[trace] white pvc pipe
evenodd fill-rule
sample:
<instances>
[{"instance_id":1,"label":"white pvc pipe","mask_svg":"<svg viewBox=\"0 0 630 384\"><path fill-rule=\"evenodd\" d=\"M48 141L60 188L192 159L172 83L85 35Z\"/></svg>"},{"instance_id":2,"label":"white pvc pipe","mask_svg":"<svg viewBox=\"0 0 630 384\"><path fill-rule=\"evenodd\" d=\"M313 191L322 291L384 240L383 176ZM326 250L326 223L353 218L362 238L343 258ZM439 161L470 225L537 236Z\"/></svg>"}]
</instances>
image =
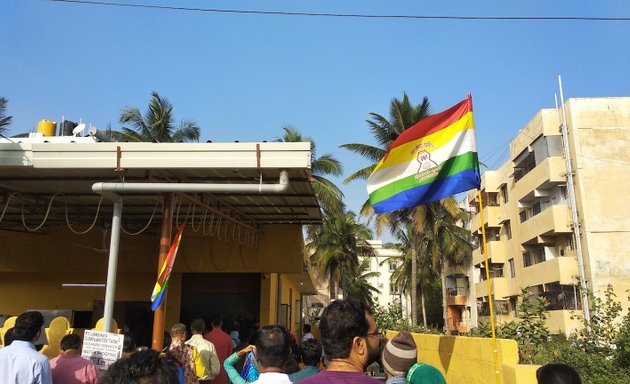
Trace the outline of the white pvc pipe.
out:
<instances>
[{"instance_id":1,"label":"white pvc pipe","mask_svg":"<svg viewBox=\"0 0 630 384\"><path fill-rule=\"evenodd\" d=\"M263 193L278 193L286 191L289 186L288 172L284 170L280 174L279 182L275 184L224 184L192 183L138 183L116 182L100 182L93 184L92 189L94 192L105 195L121 193L150 192L195 192L199 193L218 192L240 192Z\"/></svg>"},{"instance_id":2,"label":"white pvc pipe","mask_svg":"<svg viewBox=\"0 0 630 384\"><path fill-rule=\"evenodd\" d=\"M150 183L100 182L93 184L92 190L114 201L114 207L112 221L112 232L110 242L110 250L108 264L108 270L103 319L105 332L110 332L113 314L116 284L120 230L123 204L122 197L117 193L138 192L196 192L200 193L223 192L231 192L240 193L244 192L257 193L280 193L286 191L289 186L288 172L282 169L278 184L220 184L198 183ZM280 306L278 302L278 312Z\"/></svg>"},{"instance_id":3,"label":"white pvc pipe","mask_svg":"<svg viewBox=\"0 0 630 384\"><path fill-rule=\"evenodd\" d=\"M108 264L107 282L106 287L103 320L104 318L104 332L111 332L111 326L113 315L117 273L117 267L119 246L120 226L122 216L123 202L122 198L120 198L114 202L112 222L112 229L110 241L110 250Z\"/></svg>"}]
</instances>

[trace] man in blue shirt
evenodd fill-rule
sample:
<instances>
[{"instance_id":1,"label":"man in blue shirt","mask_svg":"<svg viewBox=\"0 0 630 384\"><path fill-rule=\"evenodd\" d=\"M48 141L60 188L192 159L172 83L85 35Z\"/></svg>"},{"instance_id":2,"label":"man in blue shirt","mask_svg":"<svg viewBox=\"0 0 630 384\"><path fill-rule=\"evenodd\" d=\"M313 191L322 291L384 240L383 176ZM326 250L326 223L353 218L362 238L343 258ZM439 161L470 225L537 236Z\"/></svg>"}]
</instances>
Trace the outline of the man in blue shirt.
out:
<instances>
[{"instance_id":1,"label":"man in blue shirt","mask_svg":"<svg viewBox=\"0 0 630 384\"><path fill-rule=\"evenodd\" d=\"M290 382L296 383L307 378L319 373L319 365L322 355L322 347L315 339L308 339L302 342L300 349L300 353L302 361L304 364L304 369L289 375Z\"/></svg>"},{"instance_id":2,"label":"man in blue shirt","mask_svg":"<svg viewBox=\"0 0 630 384\"><path fill-rule=\"evenodd\" d=\"M47 358L36 351L33 342L39 338L44 321L42 314L36 311L32 311L22 314L17 318L14 329L14 335L15 339L10 346L0 349L0 382L4 384L52 384L52 379L50 366Z\"/></svg>"}]
</instances>

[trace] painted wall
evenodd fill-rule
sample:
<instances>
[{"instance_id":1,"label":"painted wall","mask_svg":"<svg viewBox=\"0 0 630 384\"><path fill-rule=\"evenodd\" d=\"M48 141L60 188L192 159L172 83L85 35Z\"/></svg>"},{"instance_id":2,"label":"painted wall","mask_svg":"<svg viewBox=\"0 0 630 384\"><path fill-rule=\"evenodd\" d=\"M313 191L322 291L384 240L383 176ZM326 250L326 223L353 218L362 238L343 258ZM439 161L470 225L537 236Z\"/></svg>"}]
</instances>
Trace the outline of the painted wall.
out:
<instances>
[{"instance_id":1,"label":"painted wall","mask_svg":"<svg viewBox=\"0 0 630 384\"><path fill-rule=\"evenodd\" d=\"M61 283L105 283L106 277L108 254L84 247L103 247L102 231L95 229L83 236L75 235L65 227L48 229L46 235L0 231L0 314L19 314L28 309L70 309L76 311L92 311L95 300L104 300L105 288L62 288ZM206 237L201 233L187 230L184 234L170 283L166 312L166 327L179 321L181 289L181 277L183 272L256 272L270 275L269 271L288 273L301 273L303 269L303 243L300 225L275 225L263 227L264 236L258 249L248 248L239 244ZM116 296L116 301L149 301L158 267L158 235L142 235L134 237L121 235ZM275 323L276 288L264 279L261 288L261 322ZM294 286L294 296L299 296L298 289Z\"/></svg>"},{"instance_id":2,"label":"painted wall","mask_svg":"<svg viewBox=\"0 0 630 384\"><path fill-rule=\"evenodd\" d=\"M488 338L480 338L456 336L447 336L423 334L412 334L418 349L418 361L435 367L440 370L449 384L486 384L495 382L495 367L492 340ZM536 384L535 369L539 366L526 366L518 364L518 350L517 343L513 340L498 339L497 343L502 382L508 384ZM391 340L397 332L387 331L387 337Z\"/></svg>"}]
</instances>

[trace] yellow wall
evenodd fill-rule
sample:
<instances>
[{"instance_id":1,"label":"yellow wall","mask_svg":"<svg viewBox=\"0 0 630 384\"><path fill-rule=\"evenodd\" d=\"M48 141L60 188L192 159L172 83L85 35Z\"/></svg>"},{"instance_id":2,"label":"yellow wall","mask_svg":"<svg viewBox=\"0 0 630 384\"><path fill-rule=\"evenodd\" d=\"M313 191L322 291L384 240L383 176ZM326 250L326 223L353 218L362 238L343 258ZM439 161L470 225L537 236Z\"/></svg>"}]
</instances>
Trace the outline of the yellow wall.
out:
<instances>
[{"instance_id":1,"label":"yellow wall","mask_svg":"<svg viewBox=\"0 0 630 384\"><path fill-rule=\"evenodd\" d=\"M492 340L488 338L479 338L456 336L448 336L421 334L412 334L418 349L418 361L434 366L441 371L449 384L480 384L495 383L495 367ZM537 366L518 365L518 350L517 343L513 340L498 339L497 343L501 372L501 382L507 384L536 384L535 371ZM391 340L397 332L387 331L387 337Z\"/></svg>"},{"instance_id":2,"label":"yellow wall","mask_svg":"<svg viewBox=\"0 0 630 384\"><path fill-rule=\"evenodd\" d=\"M75 235L64 227L47 229L46 235L0 231L0 314L19 314L28 309L69 309L77 311L92 311L94 300L104 300L105 288L62 288L61 283L104 283L106 279L108 255L78 246L80 244L100 248L102 244L102 231L96 228L84 236ZM180 310L182 273L195 272L223 272L227 273L244 272L264 273L270 279L263 279L261 285L260 324L275 324L277 287L276 274L265 272L299 273L303 272L303 245L301 225L268 225L263 228L264 235L258 249L242 246L236 242L227 242L203 236L201 232L196 233L189 228L184 233L170 282L166 311L166 327L178 321ZM159 236L155 235L133 236L121 235L116 301L149 301L157 273ZM288 303L288 290L290 286L294 291L294 297L299 294L296 287L287 282L284 303Z\"/></svg>"}]
</instances>

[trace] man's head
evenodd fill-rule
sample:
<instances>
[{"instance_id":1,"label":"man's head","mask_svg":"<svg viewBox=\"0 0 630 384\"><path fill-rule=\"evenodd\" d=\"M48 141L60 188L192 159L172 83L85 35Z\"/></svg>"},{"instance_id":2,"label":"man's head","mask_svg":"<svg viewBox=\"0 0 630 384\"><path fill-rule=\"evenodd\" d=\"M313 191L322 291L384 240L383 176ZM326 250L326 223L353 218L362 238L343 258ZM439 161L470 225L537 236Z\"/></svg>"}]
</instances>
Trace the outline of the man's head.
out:
<instances>
[{"instance_id":1,"label":"man's head","mask_svg":"<svg viewBox=\"0 0 630 384\"><path fill-rule=\"evenodd\" d=\"M267 368L273 368L284 369L285 365L291 354L290 343L290 337L284 327L278 326L264 326L259 332L256 343L256 357L259 364L263 370Z\"/></svg>"},{"instance_id":2,"label":"man's head","mask_svg":"<svg viewBox=\"0 0 630 384\"><path fill-rule=\"evenodd\" d=\"M318 366L321 359L322 353L322 347L315 339L310 339L303 342L300 347L300 351L302 361L305 366Z\"/></svg>"},{"instance_id":3,"label":"man's head","mask_svg":"<svg viewBox=\"0 0 630 384\"><path fill-rule=\"evenodd\" d=\"M202 334L205 329L205 322L202 318L197 318L192 320L190 326L192 334Z\"/></svg>"},{"instance_id":4,"label":"man's head","mask_svg":"<svg viewBox=\"0 0 630 384\"><path fill-rule=\"evenodd\" d=\"M581 384L581 380L578 373L571 367L565 364L548 364L538 368L536 375L538 384Z\"/></svg>"},{"instance_id":5,"label":"man's head","mask_svg":"<svg viewBox=\"0 0 630 384\"><path fill-rule=\"evenodd\" d=\"M221 314L214 314L211 319L211 323L213 327L215 327L220 328L223 322L223 318Z\"/></svg>"},{"instance_id":6,"label":"man's head","mask_svg":"<svg viewBox=\"0 0 630 384\"><path fill-rule=\"evenodd\" d=\"M6 332L4 336L4 347L11 345L12 343L15 339L15 328L9 328Z\"/></svg>"},{"instance_id":7,"label":"man's head","mask_svg":"<svg viewBox=\"0 0 630 384\"><path fill-rule=\"evenodd\" d=\"M382 336L378 331L375 321L368 308L361 303L351 300L335 300L324 309L320 322L320 332L325 355L328 360L341 359L350 359L364 368L380 358L380 343Z\"/></svg>"},{"instance_id":8,"label":"man's head","mask_svg":"<svg viewBox=\"0 0 630 384\"><path fill-rule=\"evenodd\" d=\"M156 352L150 349L133 353L128 358L119 360L110 366L107 372L101 378L99 383L104 384L126 383L129 384L143 384L147 383L156 384L179 384L175 362L162 357Z\"/></svg>"},{"instance_id":9,"label":"man's head","mask_svg":"<svg viewBox=\"0 0 630 384\"><path fill-rule=\"evenodd\" d=\"M37 311L30 311L22 314L16 319L15 327L15 340L25 341L32 342L36 340L39 336L42 327L44 323L44 319L41 313Z\"/></svg>"},{"instance_id":10,"label":"man's head","mask_svg":"<svg viewBox=\"0 0 630 384\"><path fill-rule=\"evenodd\" d=\"M73 334L68 334L63 337L60 344L60 348L62 352L73 350L79 351L81 348L81 339L79 335Z\"/></svg>"},{"instance_id":11,"label":"man's head","mask_svg":"<svg viewBox=\"0 0 630 384\"><path fill-rule=\"evenodd\" d=\"M308 324L304 324L303 327L303 332L304 334L312 332L311 331L311 326Z\"/></svg>"},{"instance_id":12,"label":"man's head","mask_svg":"<svg viewBox=\"0 0 630 384\"><path fill-rule=\"evenodd\" d=\"M417 361L417 350L415 342L410 333L406 332L401 332L386 344L382 353L382 363L385 370L387 372L392 376L401 377L405 378L409 370Z\"/></svg>"},{"instance_id":13,"label":"man's head","mask_svg":"<svg viewBox=\"0 0 630 384\"><path fill-rule=\"evenodd\" d=\"M178 340L182 341L186 339L186 334L187 330L185 325L182 323L175 323L171 328L170 334L172 339L174 340Z\"/></svg>"}]
</instances>

